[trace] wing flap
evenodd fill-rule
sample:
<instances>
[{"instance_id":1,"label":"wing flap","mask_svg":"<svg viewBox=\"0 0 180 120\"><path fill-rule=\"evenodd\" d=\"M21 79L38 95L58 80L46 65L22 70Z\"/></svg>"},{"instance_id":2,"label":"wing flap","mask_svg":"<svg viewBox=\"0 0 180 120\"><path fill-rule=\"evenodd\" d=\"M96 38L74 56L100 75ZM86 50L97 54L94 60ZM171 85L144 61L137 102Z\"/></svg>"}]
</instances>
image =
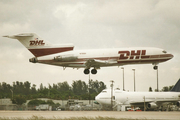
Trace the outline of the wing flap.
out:
<instances>
[{"instance_id":1,"label":"wing flap","mask_svg":"<svg viewBox=\"0 0 180 120\"><path fill-rule=\"evenodd\" d=\"M114 60L104 60L92 59L88 59L85 63L86 67L88 68L92 67L101 68L99 67L105 65L110 64L114 64L118 62Z\"/></svg>"}]
</instances>

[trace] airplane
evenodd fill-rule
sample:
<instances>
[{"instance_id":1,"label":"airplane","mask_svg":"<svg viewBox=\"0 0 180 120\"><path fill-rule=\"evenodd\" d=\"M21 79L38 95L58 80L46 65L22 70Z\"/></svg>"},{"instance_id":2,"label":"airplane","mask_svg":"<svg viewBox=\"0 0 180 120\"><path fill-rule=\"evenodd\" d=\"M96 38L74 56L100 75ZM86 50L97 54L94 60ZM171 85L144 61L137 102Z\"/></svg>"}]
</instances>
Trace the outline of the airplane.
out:
<instances>
[{"instance_id":1,"label":"airplane","mask_svg":"<svg viewBox=\"0 0 180 120\"><path fill-rule=\"evenodd\" d=\"M114 107L120 105L121 111L125 111L126 106L127 107L131 107L132 106L142 108L146 108L146 110L161 109L163 105L166 105L172 102L176 102L176 104L179 108L180 106L180 79L179 79L175 86L169 91L167 92L129 92L118 89L111 91L111 89L105 89L95 97L96 102L102 105L111 105L111 98L114 103L115 103Z\"/></svg>"},{"instance_id":2,"label":"airplane","mask_svg":"<svg viewBox=\"0 0 180 120\"><path fill-rule=\"evenodd\" d=\"M61 66L62 66L64 70L67 66L68 67L80 69L78 68L84 68L84 74L88 74L90 73L90 69L93 68L91 71L92 75L97 73L97 69L100 69L100 67L117 66L121 66L131 64L152 64L154 65L154 69L158 69L157 63L158 64L164 62L173 58L173 55L168 53L164 50L159 48L147 47L122 48L107 49L103 49L81 50L74 50L74 46L72 44L68 44L54 45L46 41L34 33L20 33L22 34L12 35L6 35L2 37L6 37L14 39L18 39L35 57L29 59L29 62L35 63L39 63L52 65Z\"/></svg>"}]
</instances>

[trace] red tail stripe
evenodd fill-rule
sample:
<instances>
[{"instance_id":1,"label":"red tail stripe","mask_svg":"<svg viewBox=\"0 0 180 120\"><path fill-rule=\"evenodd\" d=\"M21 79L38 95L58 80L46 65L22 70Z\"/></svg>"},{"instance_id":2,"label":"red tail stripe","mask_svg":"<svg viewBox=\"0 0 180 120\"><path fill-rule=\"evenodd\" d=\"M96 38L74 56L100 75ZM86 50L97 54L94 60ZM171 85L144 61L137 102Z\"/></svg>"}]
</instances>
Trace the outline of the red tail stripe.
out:
<instances>
[{"instance_id":1,"label":"red tail stripe","mask_svg":"<svg viewBox=\"0 0 180 120\"><path fill-rule=\"evenodd\" d=\"M59 53L67 51L73 50L74 47L65 47L63 48L48 48L34 49L27 49L36 57L38 57L52 54Z\"/></svg>"}]
</instances>

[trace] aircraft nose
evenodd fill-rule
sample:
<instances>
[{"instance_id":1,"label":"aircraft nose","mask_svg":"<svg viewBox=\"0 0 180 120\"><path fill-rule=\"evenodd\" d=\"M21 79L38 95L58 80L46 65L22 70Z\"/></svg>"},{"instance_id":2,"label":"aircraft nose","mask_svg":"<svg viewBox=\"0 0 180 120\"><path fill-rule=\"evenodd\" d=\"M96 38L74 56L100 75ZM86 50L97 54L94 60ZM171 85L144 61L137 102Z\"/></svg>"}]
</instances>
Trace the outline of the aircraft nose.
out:
<instances>
[{"instance_id":1,"label":"aircraft nose","mask_svg":"<svg viewBox=\"0 0 180 120\"><path fill-rule=\"evenodd\" d=\"M168 60L172 59L174 57L173 54L166 54L161 56L164 57Z\"/></svg>"},{"instance_id":2,"label":"aircraft nose","mask_svg":"<svg viewBox=\"0 0 180 120\"><path fill-rule=\"evenodd\" d=\"M103 101L103 98L102 100L100 95L97 95L95 98L95 99L98 103L102 104L106 101Z\"/></svg>"},{"instance_id":3,"label":"aircraft nose","mask_svg":"<svg viewBox=\"0 0 180 120\"><path fill-rule=\"evenodd\" d=\"M174 57L171 53L170 55L169 55L171 59Z\"/></svg>"},{"instance_id":4,"label":"aircraft nose","mask_svg":"<svg viewBox=\"0 0 180 120\"><path fill-rule=\"evenodd\" d=\"M172 54L168 54L167 56L167 60L169 60L173 58L174 56Z\"/></svg>"},{"instance_id":5,"label":"aircraft nose","mask_svg":"<svg viewBox=\"0 0 180 120\"><path fill-rule=\"evenodd\" d=\"M98 103L103 104L111 104L111 98L108 96L103 96L103 97L100 95L99 95L95 97L95 99Z\"/></svg>"},{"instance_id":6,"label":"aircraft nose","mask_svg":"<svg viewBox=\"0 0 180 120\"><path fill-rule=\"evenodd\" d=\"M98 94L95 98L96 101L99 102L100 102L100 100Z\"/></svg>"}]
</instances>

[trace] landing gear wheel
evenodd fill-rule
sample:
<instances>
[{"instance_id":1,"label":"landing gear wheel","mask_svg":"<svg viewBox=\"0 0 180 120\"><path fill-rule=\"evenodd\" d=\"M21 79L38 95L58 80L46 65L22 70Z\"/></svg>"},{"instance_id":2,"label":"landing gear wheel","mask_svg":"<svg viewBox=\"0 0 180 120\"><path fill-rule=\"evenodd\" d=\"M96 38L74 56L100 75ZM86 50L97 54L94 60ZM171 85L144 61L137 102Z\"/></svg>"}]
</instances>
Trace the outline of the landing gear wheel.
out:
<instances>
[{"instance_id":1,"label":"landing gear wheel","mask_svg":"<svg viewBox=\"0 0 180 120\"><path fill-rule=\"evenodd\" d=\"M92 69L91 72L92 74L96 74L97 72L97 70L96 69Z\"/></svg>"},{"instance_id":2,"label":"landing gear wheel","mask_svg":"<svg viewBox=\"0 0 180 120\"><path fill-rule=\"evenodd\" d=\"M85 69L84 72L84 74L89 74L90 70L89 72L89 69Z\"/></svg>"},{"instance_id":3,"label":"landing gear wheel","mask_svg":"<svg viewBox=\"0 0 180 120\"><path fill-rule=\"evenodd\" d=\"M156 70L158 69L158 66L154 66L153 69Z\"/></svg>"}]
</instances>

